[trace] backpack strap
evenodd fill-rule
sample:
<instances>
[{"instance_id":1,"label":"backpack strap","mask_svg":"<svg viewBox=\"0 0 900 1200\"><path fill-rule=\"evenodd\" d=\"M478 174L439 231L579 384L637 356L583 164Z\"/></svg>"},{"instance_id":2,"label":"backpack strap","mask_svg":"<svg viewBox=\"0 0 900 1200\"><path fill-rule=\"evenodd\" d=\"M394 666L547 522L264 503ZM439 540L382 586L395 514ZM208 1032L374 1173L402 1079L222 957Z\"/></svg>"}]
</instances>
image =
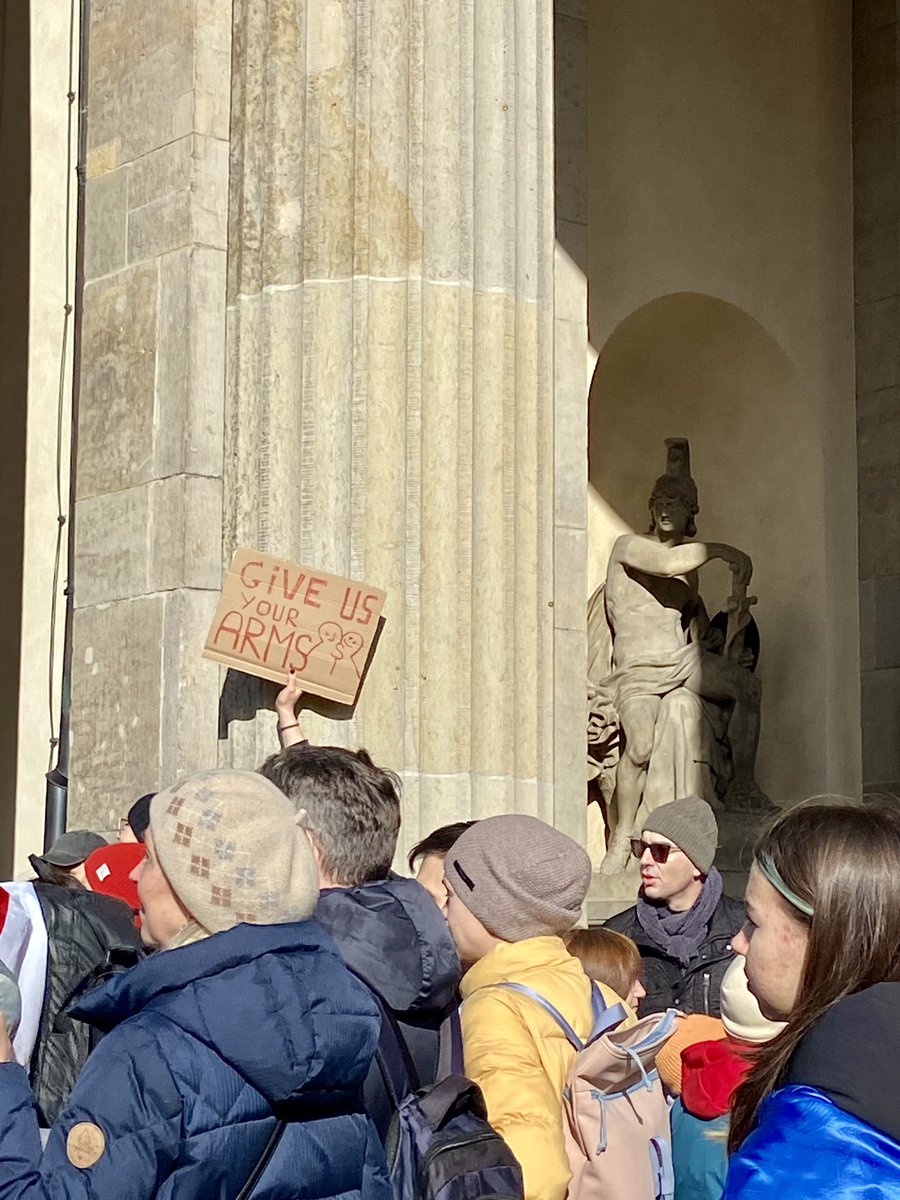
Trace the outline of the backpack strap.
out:
<instances>
[{"instance_id":1,"label":"backpack strap","mask_svg":"<svg viewBox=\"0 0 900 1200\"><path fill-rule=\"evenodd\" d=\"M589 1042L601 1036L621 1023L627 1015L623 1004L607 1005L598 986L591 980L591 997L593 1024ZM587 1044L581 1040L567 1021L553 1004L534 990L526 985L514 982L501 982L495 986L520 993L538 1003L555 1021L576 1051L580 1052Z\"/></svg>"},{"instance_id":2,"label":"backpack strap","mask_svg":"<svg viewBox=\"0 0 900 1200\"><path fill-rule=\"evenodd\" d=\"M618 1025L626 1018L627 1014L624 1006L621 1002L608 1006L596 982L591 979L591 997L593 1020L592 1030L589 1041L593 1041Z\"/></svg>"},{"instance_id":3,"label":"backpack strap","mask_svg":"<svg viewBox=\"0 0 900 1200\"><path fill-rule=\"evenodd\" d=\"M352 974L365 986L379 1010L381 1018L381 1026L375 1058L393 1109L397 1109L404 1097L419 1090L420 1082L418 1072L395 1016L381 995L364 979L351 970Z\"/></svg>"},{"instance_id":4,"label":"backpack strap","mask_svg":"<svg viewBox=\"0 0 900 1200\"><path fill-rule=\"evenodd\" d=\"M581 1051L585 1044L578 1036L568 1022L553 1004L534 990L526 985L515 982L502 982L495 985L496 987L516 992L525 996L537 1003L552 1017L576 1051Z\"/></svg>"},{"instance_id":5,"label":"backpack strap","mask_svg":"<svg viewBox=\"0 0 900 1200\"><path fill-rule=\"evenodd\" d=\"M660 1137L652 1137L649 1144L651 1175L654 1187L654 1200L673 1200L675 1193L674 1171L671 1148L667 1139Z\"/></svg>"},{"instance_id":6,"label":"backpack strap","mask_svg":"<svg viewBox=\"0 0 900 1200\"><path fill-rule=\"evenodd\" d=\"M440 1081L452 1074L464 1076L464 1055L459 1008L454 1008L441 1024L439 1034L439 1048L436 1081Z\"/></svg>"}]
</instances>

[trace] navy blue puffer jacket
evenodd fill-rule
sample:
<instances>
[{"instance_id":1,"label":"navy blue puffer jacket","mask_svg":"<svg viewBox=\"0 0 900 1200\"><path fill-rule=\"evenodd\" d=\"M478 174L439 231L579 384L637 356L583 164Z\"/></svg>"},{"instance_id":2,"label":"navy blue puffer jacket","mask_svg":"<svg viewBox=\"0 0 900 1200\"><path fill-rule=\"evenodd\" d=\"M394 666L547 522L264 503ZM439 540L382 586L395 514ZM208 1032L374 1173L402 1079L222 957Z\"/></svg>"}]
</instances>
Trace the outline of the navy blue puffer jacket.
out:
<instances>
[{"instance_id":1,"label":"navy blue puffer jacket","mask_svg":"<svg viewBox=\"0 0 900 1200\"><path fill-rule=\"evenodd\" d=\"M361 1088L376 1046L379 1022L372 1000L342 964L331 941L314 921L276 926L240 926L195 944L157 954L94 991L80 1003L77 1014L109 1032L89 1059L42 1153L27 1076L18 1064L0 1064L0 1199L5 1200L152 1200L233 1200L254 1168L274 1126L273 1105L291 1121L254 1194L254 1200L390 1200L382 1149L370 1120L361 1111Z\"/></svg>"}]
</instances>

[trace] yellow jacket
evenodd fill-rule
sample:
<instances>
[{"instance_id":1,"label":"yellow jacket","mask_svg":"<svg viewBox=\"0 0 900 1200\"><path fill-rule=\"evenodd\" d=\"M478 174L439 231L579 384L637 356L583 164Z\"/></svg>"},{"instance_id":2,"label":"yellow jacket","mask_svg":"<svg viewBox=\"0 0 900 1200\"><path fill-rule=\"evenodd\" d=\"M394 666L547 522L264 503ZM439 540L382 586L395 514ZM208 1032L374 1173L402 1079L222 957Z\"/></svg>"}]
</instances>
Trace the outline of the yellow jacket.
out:
<instances>
[{"instance_id":1,"label":"yellow jacket","mask_svg":"<svg viewBox=\"0 0 900 1200\"><path fill-rule=\"evenodd\" d=\"M526 1200L564 1200L571 1175L563 1135L562 1092L575 1052L553 1019L536 1002L516 992L490 986L504 981L526 984L552 1003L582 1039L588 1038L592 1024L590 984L579 961L569 954L560 938L548 936L501 944L468 970L461 983L461 1018L466 1074L482 1088L491 1124L504 1138L523 1168ZM619 1003L619 997L607 986L599 984L607 1004Z\"/></svg>"}]
</instances>

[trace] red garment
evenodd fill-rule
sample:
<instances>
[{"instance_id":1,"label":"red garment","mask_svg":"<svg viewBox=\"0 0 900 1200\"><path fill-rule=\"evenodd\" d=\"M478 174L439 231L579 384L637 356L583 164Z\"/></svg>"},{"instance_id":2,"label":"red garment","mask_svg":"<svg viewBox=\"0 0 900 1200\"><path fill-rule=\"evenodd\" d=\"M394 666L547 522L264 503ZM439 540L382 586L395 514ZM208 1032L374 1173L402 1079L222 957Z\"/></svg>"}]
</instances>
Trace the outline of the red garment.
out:
<instances>
[{"instance_id":1,"label":"red garment","mask_svg":"<svg viewBox=\"0 0 900 1200\"><path fill-rule=\"evenodd\" d=\"M142 843L114 843L94 850L85 861L85 869L90 889L123 900L133 912L137 913L140 906L136 883L131 878L131 874L139 863L146 857L146 846Z\"/></svg>"},{"instance_id":2,"label":"red garment","mask_svg":"<svg viewBox=\"0 0 900 1200\"><path fill-rule=\"evenodd\" d=\"M699 1042L685 1048L682 1053L682 1103L686 1111L697 1117L708 1120L723 1115L728 1111L734 1092L752 1065L753 1045L730 1037L720 1040Z\"/></svg>"}]
</instances>

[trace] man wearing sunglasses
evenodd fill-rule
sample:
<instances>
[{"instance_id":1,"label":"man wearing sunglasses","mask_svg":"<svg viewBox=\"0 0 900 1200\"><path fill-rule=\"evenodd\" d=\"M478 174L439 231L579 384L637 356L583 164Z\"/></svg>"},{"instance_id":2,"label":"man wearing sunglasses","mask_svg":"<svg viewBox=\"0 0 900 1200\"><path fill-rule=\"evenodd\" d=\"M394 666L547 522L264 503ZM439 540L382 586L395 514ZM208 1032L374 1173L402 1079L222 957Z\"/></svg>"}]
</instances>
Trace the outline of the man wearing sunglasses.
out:
<instances>
[{"instance_id":1,"label":"man wearing sunglasses","mask_svg":"<svg viewBox=\"0 0 900 1200\"><path fill-rule=\"evenodd\" d=\"M636 905L606 922L606 926L633 939L640 950L646 996L639 1005L640 1016L674 1007L686 1013L720 1014L720 983L734 955L730 941L745 922L744 904L723 894L721 876L713 865L718 839L718 827L712 808L698 796L689 796L658 807L646 816L639 833L631 841L632 854L640 863L641 886Z\"/></svg>"}]
</instances>

